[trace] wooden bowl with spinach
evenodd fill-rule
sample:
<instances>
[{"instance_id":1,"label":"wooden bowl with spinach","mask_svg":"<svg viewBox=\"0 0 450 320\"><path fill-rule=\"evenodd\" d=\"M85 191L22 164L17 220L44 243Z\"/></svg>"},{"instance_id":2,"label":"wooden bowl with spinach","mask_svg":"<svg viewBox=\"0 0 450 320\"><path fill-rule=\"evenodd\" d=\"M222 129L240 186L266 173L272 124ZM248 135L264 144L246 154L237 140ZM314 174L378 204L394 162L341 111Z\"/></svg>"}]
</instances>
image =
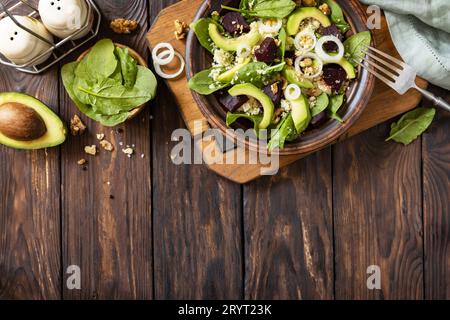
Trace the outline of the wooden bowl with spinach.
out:
<instances>
[{"instance_id":1,"label":"wooden bowl with spinach","mask_svg":"<svg viewBox=\"0 0 450 320\"><path fill-rule=\"evenodd\" d=\"M212 126L221 130L223 134L244 144L251 149L263 152L269 151L283 155L307 154L318 150L338 140L358 119L367 105L373 90L375 78L359 66L364 56L365 46L373 45L371 34L366 27L366 14L357 0L324 0L304 1L299 5L290 0L265 1L261 0L248 1L224 0L220 1L205 1L199 8L187 40L187 73L190 89L202 112ZM248 140L248 131L242 136L242 130L234 131L228 128L253 130L255 134Z\"/></svg>"}]
</instances>

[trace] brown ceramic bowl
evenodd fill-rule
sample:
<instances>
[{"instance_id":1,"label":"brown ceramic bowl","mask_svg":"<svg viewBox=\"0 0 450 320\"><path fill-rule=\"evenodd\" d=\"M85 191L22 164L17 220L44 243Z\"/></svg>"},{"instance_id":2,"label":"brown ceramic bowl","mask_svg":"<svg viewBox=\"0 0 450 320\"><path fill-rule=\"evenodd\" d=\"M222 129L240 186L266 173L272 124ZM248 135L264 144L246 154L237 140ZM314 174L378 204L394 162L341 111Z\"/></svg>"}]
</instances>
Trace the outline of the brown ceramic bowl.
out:
<instances>
[{"instance_id":1,"label":"brown ceramic bowl","mask_svg":"<svg viewBox=\"0 0 450 320\"><path fill-rule=\"evenodd\" d=\"M138 64L147 68L148 68L147 62L146 62L144 58L135 51L132 49L124 45L116 43L114 43L116 47L123 48L128 48L128 51L131 57L132 57L136 60ZM130 116L129 114L128 121L136 116L142 111L145 106L145 104L144 104L130 111ZM77 60L78 62L80 61L90 52L91 48L90 48L84 52L79 56Z\"/></svg>"},{"instance_id":2,"label":"brown ceramic bowl","mask_svg":"<svg viewBox=\"0 0 450 320\"><path fill-rule=\"evenodd\" d=\"M306 132L295 142L286 144L285 149L279 151L279 155L298 155L311 153L319 150L334 142L350 128L361 115L368 103L374 88L375 78L369 73L361 68L358 71L358 77L352 84L347 94L347 103L338 114L344 119L343 125L332 119L319 128ZM257 143L256 139L248 139L226 130L226 112L215 95L204 96L192 91L193 96L204 115L212 127L217 128L230 139L240 141L252 150L256 150L266 152L266 147ZM190 31L187 41L186 50L187 75L188 79L197 73L210 67L212 60L211 54L200 45L194 33ZM354 33L367 31L365 12L357 0L336 0L341 6ZM206 0L200 7L194 20L208 16L215 10L219 11L222 4L237 6L240 1L230 0Z\"/></svg>"}]
</instances>

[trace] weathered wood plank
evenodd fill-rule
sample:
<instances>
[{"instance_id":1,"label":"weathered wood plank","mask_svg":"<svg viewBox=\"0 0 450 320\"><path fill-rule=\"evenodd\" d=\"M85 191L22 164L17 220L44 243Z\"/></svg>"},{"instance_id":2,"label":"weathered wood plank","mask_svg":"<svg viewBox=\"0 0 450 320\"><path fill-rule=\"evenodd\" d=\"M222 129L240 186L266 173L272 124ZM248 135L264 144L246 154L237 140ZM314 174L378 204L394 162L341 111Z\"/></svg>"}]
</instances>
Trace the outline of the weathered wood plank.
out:
<instances>
[{"instance_id":1,"label":"weathered wood plank","mask_svg":"<svg viewBox=\"0 0 450 320\"><path fill-rule=\"evenodd\" d=\"M81 137L71 137L62 149L63 213L63 264L64 270L71 265L80 265L82 275L82 290L64 290L64 298L69 299L87 298L112 299L152 299L152 236L151 213L151 171L149 106L143 113L131 121L118 127L124 132L103 127L83 117L90 131ZM102 11L104 20L100 38L112 37L113 41L128 45L146 57L148 56L144 38L148 25L147 1L117 1L97 1ZM109 19L122 17L139 21L141 29L133 35L113 35L107 26ZM111 153L101 150L95 158L84 154L84 146L98 143L95 134L104 132L107 140L111 141L115 147L115 151ZM62 88L62 109L65 119L69 120L75 114L80 114ZM125 145L136 145L136 155L129 160L122 152L121 142ZM89 161L86 172L76 162L81 158L85 158Z\"/></svg>"},{"instance_id":2,"label":"weathered wood plank","mask_svg":"<svg viewBox=\"0 0 450 320\"><path fill-rule=\"evenodd\" d=\"M331 147L281 170L280 175L260 179L244 187L244 209L246 276L245 296L249 299L333 299L333 249L331 155Z\"/></svg>"},{"instance_id":3,"label":"weathered wood plank","mask_svg":"<svg viewBox=\"0 0 450 320\"><path fill-rule=\"evenodd\" d=\"M423 141L424 209L424 233L425 239L424 243L425 257L425 299L450 299L450 186L450 118L449 114L443 111L439 111L438 115L432 127L424 136ZM435 93L450 100L450 92L441 90L434 88ZM424 102L424 106L431 106L431 102Z\"/></svg>"},{"instance_id":4,"label":"weathered wood plank","mask_svg":"<svg viewBox=\"0 0 450 320\"><path fill-rule=\"evenodd\" d=\"M0 146L0 299L59 299L61 295L60 250L60 183L59 148L35 151L17 151ZM2 66L0 70L0 92L10 91L21 92L37 97L58 113L58 83L57 69L53 68L42 75L36 76L26 75L13 69Z\"/></svg>"},{"instance_id":5,"label":"weathered wood plank","mask_svg":"<svg viewBox=\"0 0 450 320\"><path fill-rule=\"evenodd\" d=\"M384 141L388 131L388 125L384 124L348 141L337 145L334 150L334 214L336 294L336 299L419 299L423 297L423 267L421 181L421 144L420 140L407 147ZM369 290L367 286L367 268L373 264L381 268L381 290Z\"/></svg>"},{"instance_id":6,"label":"weathered wood plank","mask_svg":"<svg viewBox=\"0 0 450 320\"><path fill-rule=\"evenodd\" d=\"M175 101L167 88L162 83L157 101L153 110L153 135L152 139L153 167L154 239L155 299L235 299L242 298L242 277L241 190L239 186L215 175L204 166L183 165L177 166L172 163L170 153L174 144L170 143L172 131L185 126L176 107ZM150 13L153 20L160 10L174 1L150 1Z\"/></svg>"}]
</instances>

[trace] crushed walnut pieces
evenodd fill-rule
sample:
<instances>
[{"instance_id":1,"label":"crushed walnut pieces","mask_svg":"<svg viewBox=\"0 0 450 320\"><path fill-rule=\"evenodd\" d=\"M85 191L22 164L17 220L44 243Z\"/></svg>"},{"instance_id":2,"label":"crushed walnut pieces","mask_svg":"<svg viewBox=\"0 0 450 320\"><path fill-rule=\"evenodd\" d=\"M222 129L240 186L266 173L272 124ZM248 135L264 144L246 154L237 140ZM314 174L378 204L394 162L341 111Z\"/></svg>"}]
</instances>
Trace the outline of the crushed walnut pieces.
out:
<instances>
[{"instance_id":1,"label":"crushed walnut pieces","mask_svg":"<svg viewBox=\"0 0 450 320\"><path fill-rule=\"evenodd\" d=\"M134 153L134 149L131 147L127 146L127 148L123 149L122 150L123 153L127 155L127 157L131 158L131 157Z\"/></svg>"},{"instance_id":2,"label":"crushed walnut pieces","mask_svg":"<svg viewBox=\"0 0 450 320\"><path fill-rule=\"evenodd\" d=\"M91 145L93 146L85 146L84 150L86 154L94 156L97 154L97 149L96 145Z\"/></svg>"},{"instance_id":3,"label":"crushed walnut pieces","mask_svg":"<svg viewBox=\"0 0 450 320\"><path fill-rule=\"evenodd\" d=\"M121 34L129 34L136 30L137 29L139 25L137 21L124 19L122 18L118 18L120 19L115 19L111 21L110 26L112 30L116 33Z\"/></svg>"},{"instance_id":4,"label":"crushed walnut pieces","mask_svg":"<svg viewBox=\"0 0 450 320\"><path fill-rule=\"evenodd\" d=\"M327 3L323 3L323 4L319 6L319 10L320 10L326 15L330 15L331 13L331 9Z\"/></svg>"},{"instance_id":5,"label":"crushed walnut pieces","mask_svg":"<svg viewBox=\"0 0 450 320\"><path fill-rule=\"evenodd\" d=\"M83 165L87 164L87 160L85 159L81 159L77 161L77 164L81 166L82 165Z\"/></svg>"},{"instance_id":6,"label":"crushed walnut pieces","mask_svg":"<svg viewBox=\"0 0 450 320\"><path fill-rule=\"evenodd\" d=\"M185 39L189 26L184 22L179 20L175 20L174 23L175 27L175 31L174 33L177 40L180 40Z\"/></svg>"},{"instance_id":7,"label":"crushed walnut pieces","mask_svg":"<svg viewBox=\"0 0 450 320\"><path fill-rule=\"evenodd\" d=\"M79 117L78 115L74 115L70 122L70 129L73 136L81 135L85 132L86 128L86 127Z\"/></svg>"},{"instance_id":8,"label":"crushed walnut pieces","mask_svg":"<svg viewBox=\"0 0 450 320\"><path fill-rule=\"evenodd\" d=\"M106 136L102 133L96 135L97 139L97 140L102 141L105 137Z\"/></svg>"},{"instance_id":9,"label":"crushed walnut pieces","mask_svg":"<svg viewBox=\"0 0 450 320\"><path fill-rule=\"evenodd\" d=\"M113 145L108 141L106 140L102 140L101 142L100 140L100 145L103 149L107 151L112 152L114 149Z\"/></svg>"}]
</instances>

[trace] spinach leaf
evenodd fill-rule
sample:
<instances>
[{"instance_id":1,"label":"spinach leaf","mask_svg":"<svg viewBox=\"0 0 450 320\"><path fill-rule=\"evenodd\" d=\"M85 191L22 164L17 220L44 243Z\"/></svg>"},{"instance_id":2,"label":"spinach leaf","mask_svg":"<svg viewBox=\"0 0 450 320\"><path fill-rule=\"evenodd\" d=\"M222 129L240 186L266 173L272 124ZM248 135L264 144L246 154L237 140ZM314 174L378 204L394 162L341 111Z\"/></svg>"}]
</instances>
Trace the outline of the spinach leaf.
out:
<instances>
[{"instance_id":1,"label":"spinach leaf","mask_svg":"<svg viewBox=\"0 0 450 320\"><path fill-rule=\"evenodd\" d=\"M272 151L273 150L278 148L283 149L285 145L286 141L293 141L297 139L300 135L296 132L295 124L292 117L292 113L283 118L275 130L273 130L271 135L271 139L268 145L268 149Z\"/></svg>"},{"instance_id":2,"label":"spinach leaf","mask_svg":"<svg viewBox=\"0 0 450 320\"><path fill-rule=\"evenodd\" d=\"M366 47L370 46L372 38L371 39L371 34L368 30L364 32L361 32L354 35L349 38L344 42L345 54L346 57L353 66L357 66L359 62L361 63L365 55L364 53L366 49Z\"/></svg>"},{"instance_id":3,"label":"spinach leaf","mask_svg":"<svg viewBox=\"0 0 450 320\"><path fill-rule=\"evenodd\" d=\"M250 83L258 87L262 87L266 81L272 77L274 73L281 72L285 66L284 62L273 66L269 66L263 62L253 62L246 65L236 72L235 76L232 81L233 84L237 84Z\"/></svg>"},{"instance_id":4,"label":"spinach leaf","mask_svg":"<svg viewBox=\"0 0 450 320\"><path fill-rule=\"evenodd\" d=\"M331 19L333 23L337 26L339 30L343 33L347 32L350 28L350 26L346 21L342 10L340 6L336 1L332 0L323 0L323 2L327 4L330 7L331 11Z\"/></svg>"},{"instance_id":5,"label":"spinach leaf","mask_svg":"<svg viewBox=\"0 0 450 320\"><path fill-rule=\"evenodd\" d=\"M137 61L130 56L127 48L122 48L116 47L116 53L120 63L122 77L124 83L123 83L126 88L131 88L135 85L138 71Z\"/></svg>"},{"instance_id":6,"label":"spinach leaf","mask_svg":"<svg viewBox=\"0 0 450 320\"><path fill-rule=\"evenodd\" d=\"M222 83L214 81L210 75L213 68L207 69L200 72L190 79L189 84L190 89L195 91L200 94L205 95L209 95L215 92L225 88L229 86L229 83Z\"/></svg>"},{"instance_id":7,"label":"spinach leaf","mask_svg":"<svg viewBox=\"0 0 450 320\"><path fill-rule=\"evenodd\" d=\"M103 39L96 43L88 54L81 61L78 65L75 71L76 76L80 78L87 79L95 79L98 81L104 80L113 74L116 70L118 63L117 59L114 53L115 51L115 47L111 39Z\"/></svg>"},{"instance_id":8,"label":"spinach leaf","mask_svg":"<svg viewBox=\"0 0 450 320\"><path fill-rule=\"evenodd\" d=\"M338 114L339 109L341 108L344 102L345 95L343 94L339 94L341 95L336 95L331 97L329 102L328 109L328 113L329 117L340 122L341 123L343 123L343 120Z\"/></svg>"},{"instance_id":9,"label":"spinach leaf","mask_svg":"<svg viewBox=\"0 0 450 320\"><path fill-rule=\"evenodd\" d=\"M74 83L75 79L75 72L78 62L74 62L64 65L61 71L62 80L68 94L71 99L76 105L81 112L86 115L90 118L101 123L106 126L113 126L117 125L126 121L129 115L129 112L123 112L113 116L105 116L101 114L96 113L91 106L88 105L81 102L75 94L73 88Z\"/></svg>"},{"instance_id":10,"label":"spinach leaf","mask_svg":"<svg viewBox=\"0 0 450 320\"><path fill-rule=\"evenodd\" d=\"M227 113L226 122L227 126L229 126L229 127L233 124L238 120L243 118L249 120L253 122L255 131L259 131L259 125L263 119L263 115L248 115L244 113Z\"/></svg>"},{"instance_id":11,"label":"spinach leaf","mask_svg":"<svg viewBox=\"0 0 450 320\"><path fill-rule=\"evenodd\" d=\"M247 17L270 18L277 18L282 19L288 16L296 7L296 3L290 0L256 0L252 1L242 1L239 9L234 8L226 6L222 6L222 8L232 11L236 11L241 13Z\"/></svg>"},{"instance_id":12,"label":"spinach leaf","mask_svg":"<svg viewBox=\"0 0 450 320\"><path fill-rule=\"evenodd\" d=\"M393 123L391 127L390 137L386 141L393 140L404 145L408 145L418 138L422 134L428 129L432 122L436 114L436 110L432 108L419 108L405 114L397 123Z\"/></svg>"},{"instance_id":13,"label":"spinach leaf","mask_svg":"<svg viewBox=\"0 0 450 320\"><path fill-rule=\"evenodd\" d=\"M326 110L329 104L329 98L327 94L326 93L322 93L317 99L315 104L311 110L312 117L314 117Z\"/></svg>"},{"instance_id":14,"label":"spinach leaf","mask_svg":"<svg viewBox=\"0 0 450 320\"><path fill-rule=\"evenodd\" d=\"M280 52L281 61L284 61L286 49L287 35L285 28L283 26L280 31L278 37L280 44L279 48Z\"/></svg>"},{"instance_id":15,"label":"spinach leaf","mask_svg":"<svg viewBox=\"0 0 450 320\"><path fill-rule=\"evenodd\" d=\"M213 47L213 42L210 37L209 34L209 25L212 23L218 26L220 31L223 32L224 30L222 26L215 20L211 18L202 18L192 23L191 22L190 28L196 35L198 40L202 46L210 52L213 53L214 45Z\"/></svg>"}]
</instances>

